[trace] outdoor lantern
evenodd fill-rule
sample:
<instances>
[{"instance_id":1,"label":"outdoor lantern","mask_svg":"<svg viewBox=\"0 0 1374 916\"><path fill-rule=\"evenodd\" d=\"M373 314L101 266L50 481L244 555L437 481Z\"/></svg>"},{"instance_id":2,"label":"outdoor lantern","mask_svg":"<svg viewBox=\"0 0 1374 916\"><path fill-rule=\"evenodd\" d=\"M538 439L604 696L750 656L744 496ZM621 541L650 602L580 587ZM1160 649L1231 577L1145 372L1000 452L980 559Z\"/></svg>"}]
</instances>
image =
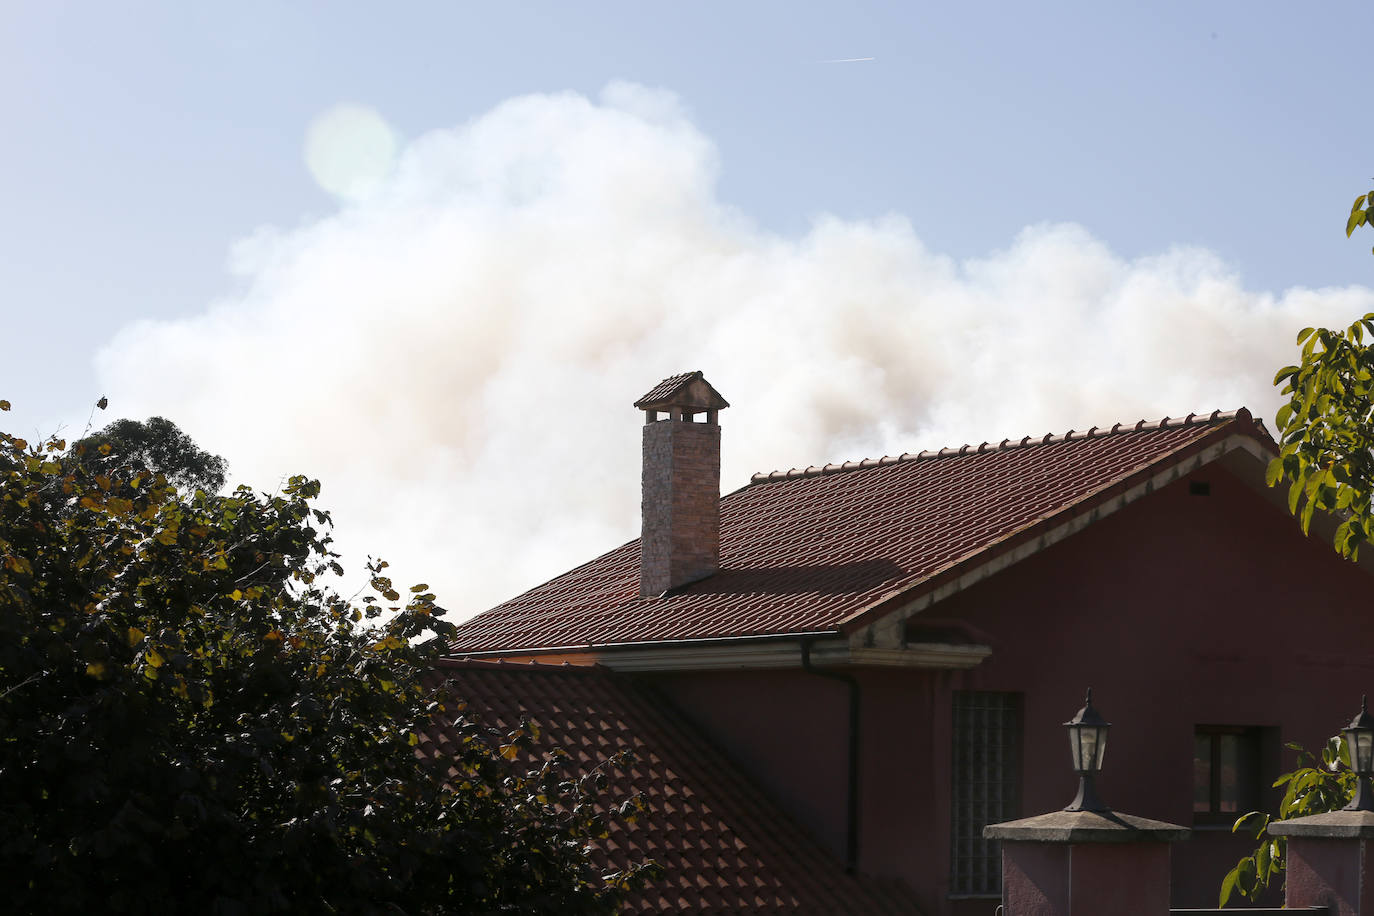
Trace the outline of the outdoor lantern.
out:
<instances>
[{"instance_id":1,"label":"outdoor lantern","mask_svg":"<svg viewBox=\"0 0 1374 916\"><path fill-rule=\"evenodd\" d=\"M1098 798L1095 788L1095 774L1101 770L1106 747L1107 731L1111 726L1092 706L1092 692L1090 687L1086 692L1085 704L1072 719L1064 724L1068 730L1074 770L1080 777L1078 796L1064 811L1106 811L1110 809Z\"/></svg>"},{"instance_id":2,"label":"outdoor lantern","mask_svg":"<svg viewBox=\"0 0 1374 916\"><path fill-rule=\"evenodd\" d=\"M1371 788L1370 778L1374 770L1374 718L1367 710L1367 694L1362 699L1361 711L1343 731L1345 736L1352 768L1357 776L1357 786L1354 795L1344 810L1374 811L1374 792Z\"/></svg>"}]
</instances>

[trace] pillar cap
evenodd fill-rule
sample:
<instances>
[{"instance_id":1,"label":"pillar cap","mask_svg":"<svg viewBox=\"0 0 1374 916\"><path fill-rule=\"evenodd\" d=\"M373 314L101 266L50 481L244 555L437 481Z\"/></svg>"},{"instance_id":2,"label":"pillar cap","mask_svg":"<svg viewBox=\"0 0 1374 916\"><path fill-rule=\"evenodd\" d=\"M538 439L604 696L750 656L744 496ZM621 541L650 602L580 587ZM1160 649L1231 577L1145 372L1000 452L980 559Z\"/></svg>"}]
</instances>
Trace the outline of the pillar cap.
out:
<instances>
[{"instance_id":1,"label":"pillar cap","mask_svg":"<svg viewBox=\"0 0 1374 916\"><path fill-rule=\"evenodd\" d=\"M1294 819L1271 822L1267 828L1268 833L1275 836L1288 836L1326 838L1374 838L1374 812L1358 810L1339 810Z\"/></svg>"},{"instance_id":2,"label":"pillar cap","mask_svg":"<svg viewBox=\"0 0 1374 916\"><path fill-rule=\"evenodd\" d=\"M1106 843L1173 842L1188 838L1191 834L1190 828L1113 811L1097 812L1084 811L1059 811L1028 818L986 826L983 831L984 838L1015 842L1046 843Z\"/></svg>"}]
</instances>

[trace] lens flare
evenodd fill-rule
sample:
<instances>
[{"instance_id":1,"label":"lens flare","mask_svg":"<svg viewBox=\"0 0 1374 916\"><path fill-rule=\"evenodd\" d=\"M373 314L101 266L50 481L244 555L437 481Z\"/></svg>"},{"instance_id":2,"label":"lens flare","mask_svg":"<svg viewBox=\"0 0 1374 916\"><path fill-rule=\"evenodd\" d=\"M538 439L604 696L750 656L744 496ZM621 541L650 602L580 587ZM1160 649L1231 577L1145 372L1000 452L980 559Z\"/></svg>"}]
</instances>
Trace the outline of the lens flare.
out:
<instances>
[{"instance_id":1,"label":"lens flare","mask_svg":"<svg viewBox=\"0 0 1374 916\"><path fill-rule=\"evenodd\" d=\"M322 189L344 200L359 201L370 197L390 174L395 164L398 145L396 134L378 112L367 106L343 103L331 107L315 117L307 129L304 148L304 159L311 176Z\"/></svg>"}]
</instances>

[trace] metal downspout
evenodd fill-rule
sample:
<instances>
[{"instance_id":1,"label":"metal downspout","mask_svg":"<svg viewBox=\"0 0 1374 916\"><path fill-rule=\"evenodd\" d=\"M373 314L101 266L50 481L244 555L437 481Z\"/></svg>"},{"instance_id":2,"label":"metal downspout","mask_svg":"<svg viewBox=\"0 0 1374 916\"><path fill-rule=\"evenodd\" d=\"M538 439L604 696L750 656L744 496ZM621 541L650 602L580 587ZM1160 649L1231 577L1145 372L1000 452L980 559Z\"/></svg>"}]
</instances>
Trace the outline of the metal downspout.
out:
<instances>
[{"instance_id":1,"label":"metal downspout","mask_svg":"<svg viewBox=\"0 0 1374 916\"><path fill-rule=\"evenodd\" d=\"M807 673L844 682L848 685L849 708L848 715L848 762L847 785L846 854L845 869L847 873L854 873L857 867L859 832L860 695L860 686L856 678L848 674L814 668L811 661L812 639L801 639L801 667Z\"/></svg>"}]
</instances>

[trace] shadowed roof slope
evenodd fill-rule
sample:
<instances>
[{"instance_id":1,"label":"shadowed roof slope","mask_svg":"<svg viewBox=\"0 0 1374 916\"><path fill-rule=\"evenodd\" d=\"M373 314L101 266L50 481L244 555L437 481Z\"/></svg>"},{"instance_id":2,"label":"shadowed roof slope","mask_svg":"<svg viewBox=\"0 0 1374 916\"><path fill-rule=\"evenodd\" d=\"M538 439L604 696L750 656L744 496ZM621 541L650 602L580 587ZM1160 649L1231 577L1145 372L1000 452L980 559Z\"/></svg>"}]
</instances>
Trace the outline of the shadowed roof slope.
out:
<instances>
[{"instance_id":1,"label":"shadowed roof slope","mask_svg":"<svg viewBox=\"0 0 1374 916\"><path fill-rule=\"evenodd\" d=\"M528 665L470 661L445 663L440 669L480 722L500 730L514 729L526 717L540 726L539 751L560 747L569 753L573 773L584 774L615 753L631 749L635 759L629 767L608 772L608 787L600 803L605 811L636 795L642 796L648 808L633 824L612 820L610 835L593 853L598 869L621 870L634 861L655 860L665 869L663 877L626 903L625 912L693 912L781 914L913 914L919 912L902 884L851 877L667 704L631 681L595 667ZM438 748L457 737L438 727L428 736L427 749Z\"/></svg>"},{"instance_id":2,"label":"shadowed roof slope","mask_svg":"<svg viewBox=\"0 0 1374 916\"><path fill-rule=\"evenodd\" d=\"M639 541L632 541L460 625L453 649L456 653L586 647L690 639L844 631L887 602L1036 536L1059 519L1086 509L1168 465L1234 434L1250 436L1272 451L1272 440L1245 409L1070 433L760 475L750 485L721 499L721 571L661 597L639 597Z\"/></svg>"}]
</instances>

